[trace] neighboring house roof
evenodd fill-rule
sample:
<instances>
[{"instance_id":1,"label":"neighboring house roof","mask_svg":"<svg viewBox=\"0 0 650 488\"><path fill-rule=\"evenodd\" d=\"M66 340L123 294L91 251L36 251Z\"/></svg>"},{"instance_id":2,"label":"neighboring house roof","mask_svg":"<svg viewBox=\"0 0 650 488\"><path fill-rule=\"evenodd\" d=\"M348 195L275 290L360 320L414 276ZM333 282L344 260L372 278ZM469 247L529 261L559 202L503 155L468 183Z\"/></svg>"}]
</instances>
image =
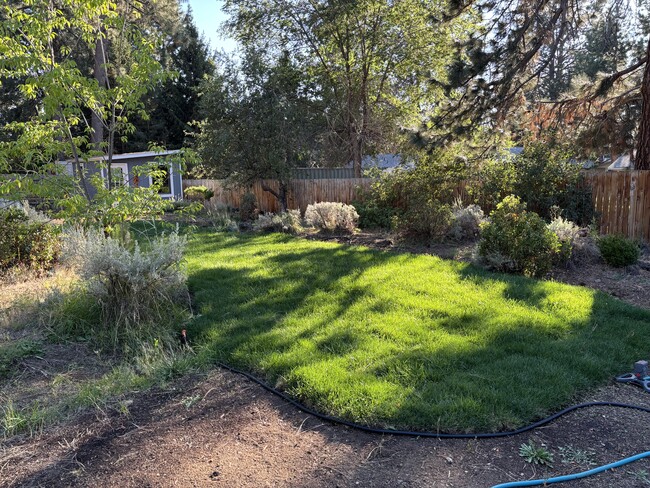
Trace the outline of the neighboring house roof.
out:
<instances>
[{"instance_id":1,"label":"neighboring house roof","mask_svg":"<svg viewBox=\"0 0 650 488\"><path fill-rule=\"evenodd\" d=\"M131 159L135 159L155 157L165 156L175 154L179 152L179 150L170 150L166 151L158 152L153 151L135 152L131 153L115 154L112 156L112 160L115 161ZM107 155L90 158L94 161L99 160L108 160Z\"/></svg>"},{"instance_id":2,"label":"neighboring house roof","mask_svg":"<svg viewBox=\"0 0 650 488\"><path fill-rule=\"evenodd\" d=\"M132 159L153 158L162 156L166 156L178 153L180 150L170 150L166 151L159 152L149 151L118 154L112 155L112 161L128 160ZM108 159L106 155L99 156L90 158L90 161L105 161ZM68 160L63 160L58 163L65 164L70 163L74 161Z\"/></svg>"},{"instance_id":3,"label":"neighboring house roof","mask_svg":"<svg viewBox=\"0 0 650 488\"><path fill-rule=\"evenodd\" d=\"M397 154L379 154L373 156L367 155L362 158L362 169L369 169L376 168L389 171L399 167L410 168L414 167L414 162L403 159L401 155ZM353 168L354 164L351 160L344 168Z\"/></svg>"},{"instance_id":4,"label":"neighboring house roof","mask_svg":"<svg viewBox=\"0 0 650 488\"><path fill-rule=\"evenodd\" d=\"M632 157L630 153L624 154L620 156L612 163L607 167L607 171L621 171L630 170L634 169L634 162Z\"/></svg>"}]
</instances>

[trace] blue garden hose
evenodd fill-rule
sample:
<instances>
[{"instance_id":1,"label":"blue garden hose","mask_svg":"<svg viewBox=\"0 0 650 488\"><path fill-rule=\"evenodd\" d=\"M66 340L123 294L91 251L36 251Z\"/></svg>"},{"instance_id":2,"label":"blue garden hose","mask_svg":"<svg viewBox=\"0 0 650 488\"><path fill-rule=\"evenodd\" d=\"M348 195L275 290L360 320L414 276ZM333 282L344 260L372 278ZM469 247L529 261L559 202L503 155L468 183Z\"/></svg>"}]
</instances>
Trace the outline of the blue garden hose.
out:
<instances>
[{"instance_id":1,"label":"blue garden hose","mask_svg":"<svg viewBox=\"0 0 650 488\"><path fill-rule=\"evenodd\" d=\"M650 450L618 461L583 472L567 475L545 479L511 482L495 485L491 488L506 488L523 487L544 485L554 483L559 483L587 477L615 468L619 467L644 458L650 457Z\"/></svg>"}]
</instances>

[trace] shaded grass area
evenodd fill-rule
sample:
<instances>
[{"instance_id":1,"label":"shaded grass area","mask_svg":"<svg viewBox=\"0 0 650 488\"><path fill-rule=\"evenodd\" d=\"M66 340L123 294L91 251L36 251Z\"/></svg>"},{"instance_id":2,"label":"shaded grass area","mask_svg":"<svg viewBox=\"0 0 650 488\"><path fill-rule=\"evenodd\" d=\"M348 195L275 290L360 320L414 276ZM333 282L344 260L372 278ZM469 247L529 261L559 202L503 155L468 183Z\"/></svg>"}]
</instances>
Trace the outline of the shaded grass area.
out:
<instances>
[{"instance_id":1,"label":"shaded grass area","mask_svg":"<svg viewBox=\"0 0 650 488\"><path fill-rule=\"evenodd\" d=\"M579 394L604 383L646 353L643 339L650 331L650 313L625 304L594 290L506 275L493 274L471 266L424 255L396 254L275 235L256 236L198 232L189 244L188 261L190 289L194 293L200 316L188 327L198 353L197 361L206 364L217 359L250 370L316 408L357 422L395 428L465 432L507 429L520 426L576 400Z\"/></svg>"}]
</instances>

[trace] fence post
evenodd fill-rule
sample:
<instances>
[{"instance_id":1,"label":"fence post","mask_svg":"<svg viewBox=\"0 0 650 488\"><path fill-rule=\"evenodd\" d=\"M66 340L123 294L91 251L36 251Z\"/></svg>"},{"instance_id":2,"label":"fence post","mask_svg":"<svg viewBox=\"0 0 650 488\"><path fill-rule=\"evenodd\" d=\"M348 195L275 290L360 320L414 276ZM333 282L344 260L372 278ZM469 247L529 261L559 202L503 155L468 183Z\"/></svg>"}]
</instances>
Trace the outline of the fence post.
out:
<instances>
[{"instance_id":1,"label":"fence post","mask_svg":"<svg viewBox=\"0 0 650 488\"><path fill-rule=\"evenodd\" d=\"M630 186L630 204L627 227L627 235L631 238L636 238L637 236L638 223L637 218L637 172L632 170L630 177L631 177Z\"/></svg>"}]
</instances>

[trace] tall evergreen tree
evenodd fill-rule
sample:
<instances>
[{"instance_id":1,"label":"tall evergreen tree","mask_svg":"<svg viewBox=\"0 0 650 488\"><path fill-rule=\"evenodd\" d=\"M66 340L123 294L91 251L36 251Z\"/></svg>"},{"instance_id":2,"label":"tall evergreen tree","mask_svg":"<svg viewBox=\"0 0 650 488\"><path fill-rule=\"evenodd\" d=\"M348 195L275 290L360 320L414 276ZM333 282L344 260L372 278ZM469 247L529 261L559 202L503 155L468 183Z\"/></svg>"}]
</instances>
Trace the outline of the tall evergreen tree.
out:
<instances>
[{"instance_id":1,"label":"tall evergreen tree","mask_svg":"<svg viewBox=\"0 0 650 488\"><path fill-rule=\"evenodd\" d=\"M146 150L151 141L170 149L177 149L183 146L188 132L192 131L191 122L197 119L197 105L200 98L199 86L204 79L214 73L215 67L214 60L205 41L199 34L193 19L191 9L182 15L179 26L170 33L161 52L161 61L167 70L174 72L174 76L166 81L147 97L146 104L148 115L147 120L140 119L136 121L136 132L119 146L123 152Z\"/></svg>"}]
</instances>

